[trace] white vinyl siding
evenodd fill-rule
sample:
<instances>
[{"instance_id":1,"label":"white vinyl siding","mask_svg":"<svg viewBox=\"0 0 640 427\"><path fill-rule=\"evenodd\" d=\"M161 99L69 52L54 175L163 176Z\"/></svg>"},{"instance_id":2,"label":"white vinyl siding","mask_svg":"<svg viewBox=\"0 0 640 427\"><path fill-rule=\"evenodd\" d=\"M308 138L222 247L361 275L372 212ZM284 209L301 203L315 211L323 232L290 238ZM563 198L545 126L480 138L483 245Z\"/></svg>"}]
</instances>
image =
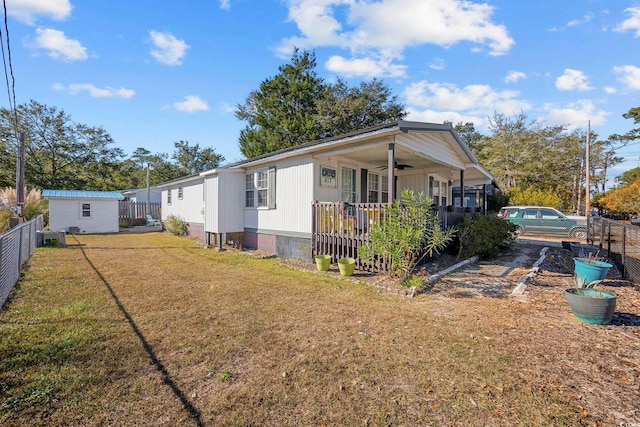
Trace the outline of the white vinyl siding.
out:
<instances>
[{"instance_id":1,"label":"white vinyl siding","mask_svg":"<svg viewBox=\"0 0 640 427\"><path fill-rule=\"evenodd\" d=\"M309 156L300 156L279 161L265 170L269 172L269 209L244 209L244 228L255 229L259 231L291 233L311 233L311 217L313 196L314 174L314 166L313 159Z\"/></svg>"},{"instance_id":2,"label":"white vinyl siding","mask_svg":"<svg viewBox=\"0 0 640 427\"><path fill-rule=\"evenodd\" d=\"M206 212L205 227L205 231L215 233L240 232L244 231L244 222L243 207L245 198L242 190L246 187L247 178L242 171L219 171L218 173L207 176L205 180L205 208Z\"/></svg>"},{"instance_id":3,"label":"white vinyl siding","mask_svg":"<svg viewBox=\"0 0 640 427\"><path fill-rule=\"evenodd\" d=\"M173 190L167 188L167 203L162 205L162 220L166 220L167 216L174 215L180 217L187 223L200 224L204 224L204 203L203 198L204 184L204 178L198 177L193 180L188 182L182 183L180 187L174 189L182 188L182 198L173 198L168 196Z\"/></svg>"},{"instance_id":4,"label":"white vinyl siding","mask_svg":"<svg viewBox=\"0 0 640 427\"><path fill-rule=\"evenodd\" d=\"M119 232L119 201L116 199L108 199L110 200L71 198L65 199L49 198L49 212L50 222L49 226L51 230L64 230L68 231L69 227L78 227L81 233L94 233Z\"/></svg>"}]
</instances>

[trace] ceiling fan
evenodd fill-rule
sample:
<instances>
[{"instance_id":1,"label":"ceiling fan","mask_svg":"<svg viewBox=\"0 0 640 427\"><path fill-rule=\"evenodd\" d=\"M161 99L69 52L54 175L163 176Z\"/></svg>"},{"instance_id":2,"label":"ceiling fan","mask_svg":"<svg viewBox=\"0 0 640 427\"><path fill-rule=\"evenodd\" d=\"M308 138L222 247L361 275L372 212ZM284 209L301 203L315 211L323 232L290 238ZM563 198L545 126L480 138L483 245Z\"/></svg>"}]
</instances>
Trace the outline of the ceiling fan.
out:
<instances>
[{"instance_id":1,"label":"ceiling fan","mask_svg":"<svg viewBox=\"0 0 640 427\"><path fill-rule=\"evenodd\" d=\"M394 164L394 168L398 170L403 170L409 168L411 168L414 167L408 164L404 164L396 162ZM380 170L385 170L389 167L385 165L380 168Z\"/></svg>"}]
</instances>

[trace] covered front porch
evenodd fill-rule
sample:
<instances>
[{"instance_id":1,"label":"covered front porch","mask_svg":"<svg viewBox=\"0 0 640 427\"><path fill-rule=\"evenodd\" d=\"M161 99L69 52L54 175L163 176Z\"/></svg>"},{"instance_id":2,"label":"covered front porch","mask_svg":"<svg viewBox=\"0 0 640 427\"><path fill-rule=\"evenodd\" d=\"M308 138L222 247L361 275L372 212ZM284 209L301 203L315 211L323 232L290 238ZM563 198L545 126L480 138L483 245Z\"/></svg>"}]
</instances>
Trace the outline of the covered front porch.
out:
<instances>
[{"instance_id":1,"label":"covered front porch","mask_svg":"<svg viewBox=\"0 0 640 427\"><path fill-rule=\"evenodd\" d=\"M370 240L370 232L373 226L380 223L384 217L386 207L404 189L421 192L432 200L432 207L440 220L442 227L449 228L461 221L465 214L485 213L492 177L479 163L449 125L404 122L405 126L392 134L384 132L379 136L368 134L365 141L355 138L337 147L330 146L325 149L317 149L313 156L317 175L315 190L316 199L312 207L312 255L325 254L331 255L334 262L343 257L352 257L356 259L357 269L375 272L387 271L388 261L382 260L374 265L368 265L358 258L358 248ZM476 190L471 193L466 190L473 186Z\"/></svg>"}]
</instances>

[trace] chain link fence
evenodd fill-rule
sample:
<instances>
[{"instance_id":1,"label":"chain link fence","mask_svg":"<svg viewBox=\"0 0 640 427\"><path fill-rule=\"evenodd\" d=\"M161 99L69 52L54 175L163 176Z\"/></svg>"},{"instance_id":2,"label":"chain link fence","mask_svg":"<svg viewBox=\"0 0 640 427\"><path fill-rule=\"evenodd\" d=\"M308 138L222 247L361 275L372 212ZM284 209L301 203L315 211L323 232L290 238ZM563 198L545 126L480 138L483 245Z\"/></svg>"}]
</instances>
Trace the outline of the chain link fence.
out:
<instances>
[{"instance_id":1,"label":"chain link fence","mask_svg":"<svg viewBox=\"0 0 640 427\"><path fill-rule=\"evenodd\" d=\"M609 258L617 266L624 278L640 284L640 226L636 226L625 222L599 217L589 218L588 227L588 239L590 243L598 247L602 250L606 250Z\"/></svg>"},{"instance_id":2,"label":"chain link fence","mask_svg":"<svg viewBox=\"0 0 640 427\"><path fill-rule=\"evenodd\" d=\"M19 225L0 235L0 307L3 306L11 291L18 281L22 267L31 256L35 250L37 241L37 231L42 229L44 225L44 220L42 214L36 218Z\"/></svg>"}]
</instances>

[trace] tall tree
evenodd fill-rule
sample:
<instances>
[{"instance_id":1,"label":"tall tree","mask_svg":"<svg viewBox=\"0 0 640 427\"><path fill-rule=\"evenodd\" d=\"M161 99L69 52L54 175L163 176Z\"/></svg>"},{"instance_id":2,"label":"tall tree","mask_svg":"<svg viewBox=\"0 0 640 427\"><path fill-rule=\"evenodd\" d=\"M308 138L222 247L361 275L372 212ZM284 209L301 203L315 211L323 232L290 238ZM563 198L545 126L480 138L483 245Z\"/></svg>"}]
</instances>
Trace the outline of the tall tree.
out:
<instances>
[{"instance_id":1,"label":"tall tree","mask_svg":"<svg viewBox=\"0 0 640 427\"><path fill-rule=\"evenodd\" d=\"M210 147L206 148L200 148L199 144L197 144L190 146L188 141L181 141L174 142L175 150L171 158L188 174L194 174L219 167L220 162L224 161L224 156L216 153L214 149Z\"/></svg>"},{"instance_id":2,"label":"tall tree","mask_svg":"<svg viewBox=\"0 0 640 427\"><path fill-rule=\"evenodd\" d=\"M259 89L250 93L244 104L237 106L236 117L248 123L240 134L240 149L243 155L250 158L318 139L337 135L385 123L403 118L406 114L403 107L387 86L377 79L362 83L357 87L348 87L344 81L339 80L334 84L328 84L315 73L316 61L315 53L296 49L290 63L279 67L279 74L262 82Z\"/></svg>"},{"instance_id":3,"label":"tall tree","mask_svg":"<svg viewBox=\"0 0 640 427\"><path fill-rule=\"evenodd\" d=\"M93 189L98 190L113 189L116 183L123 151L119 148L110 147L114 142L109 134L102 127L92 127L74 122L64 111L32 100L28 103L16 107L17 131L25 133L25 180L27 185L39 188L78 189ZM3 107L0 111L0 135L13 135L13 112ZM15 139L11 145L15 147Z\"/></svg>"},{"instance_id":4,"label":"tall tree","mask_svg":"<svg viewBox=\"0 0 640 427\"><path fill-rule=\"evenodd\" d=\"M388 86L378 79L374 79L369 82L362 82L356 87L348 87L344 80L338 79L337 83L327 86L323 96L316 102L317 112L315 118L321 129L320 134L321 138L343 134L401 119L406 116L406 112Z\"/></svg>"},{"instance_id":5,"label":"tall tree","mask_svg":"<svg viewBox=\"0 0 640 427\"><path fill-rule=\"evenodd\" d=\"M636 167L626 171L618 177L617 181L618 181L620 187L626 187L631 185L632 183L640 178L640 167Z\"/></svg>"},{"instance_id":6,"label":"tall tree","mask_svg":"<svg viewBox=\"0 0 640 427\"><path fill-rule=\"evenodd\" d=\"M239 141L242 154L249 158L277 150L294 146L317 139L320 131L314 119L316 111L315 100L320 97L324 89L322 80L315 71L316 63L315 53L295 49L290 63L279 67L279 74L262 82L259 89L250 93L243 105L237 105L236 117L248 123L241 132Z\"/></svg>"},{"instance_id":7,"label":"tall tree","mask_svg":"<svg viewBox=\"0 0 640 427\"><path fill-rule=\"evenodd\" d=\"M473 122L459 122L453 127L462 140L469 148L473 154L477 156L482 144L482 142L486 137L477 131ZM453 124L449 121L445 121L445 124Z\"/></svg>"}]
</instances>

